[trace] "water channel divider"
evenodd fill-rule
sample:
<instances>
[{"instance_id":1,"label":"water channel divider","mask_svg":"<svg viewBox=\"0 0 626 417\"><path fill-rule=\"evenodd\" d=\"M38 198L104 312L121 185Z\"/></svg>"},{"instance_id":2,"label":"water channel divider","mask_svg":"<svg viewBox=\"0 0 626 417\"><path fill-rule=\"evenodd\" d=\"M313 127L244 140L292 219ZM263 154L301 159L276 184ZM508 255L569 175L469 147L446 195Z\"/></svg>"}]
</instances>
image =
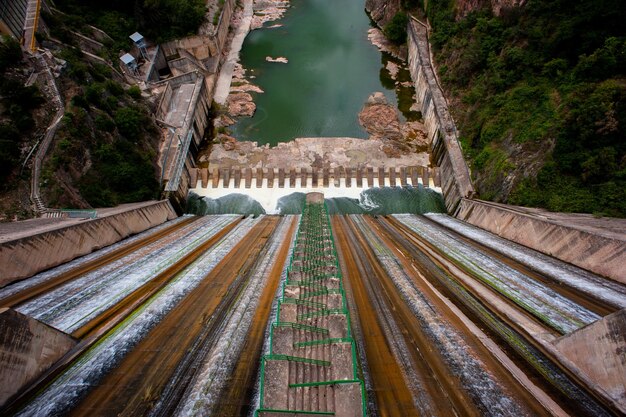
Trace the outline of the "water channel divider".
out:
<instances>
[{"instance_id":1,"label":"water channel divider","mask_svg":"<svg viewBox=\"0 0 626 417\"><path fill-rule=\"evenodd\" d=\"M345 410L361 409L363 417L367 412L364 382L359 376L355 341L352 336L350 313L348 309L339 262L326 204L307 201L300 220L287 270L287 278L282 286L275 318L270 328L269 339L269 353L261 358L260 397L259 408L255 410L255 417L275 413L311 415L345 415ZM265 380L270 366L273 380ZM278 365L282 361L290 362L294 365ZM322 368L330 369L322 372Z\"/></svg>"}]
</instances>

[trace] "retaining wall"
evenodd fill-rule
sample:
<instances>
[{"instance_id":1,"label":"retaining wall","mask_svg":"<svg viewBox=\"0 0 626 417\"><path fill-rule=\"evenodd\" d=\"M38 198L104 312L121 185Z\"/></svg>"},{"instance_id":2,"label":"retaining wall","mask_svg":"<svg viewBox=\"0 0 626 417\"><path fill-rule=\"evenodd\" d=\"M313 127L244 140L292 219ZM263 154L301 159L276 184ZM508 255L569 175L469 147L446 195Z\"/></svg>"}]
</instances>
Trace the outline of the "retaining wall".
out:
<instances>
[{"instance_id":1,"label":"retaining wall","mask_svg":"<svg viewBox=\"0 0 626 417\"><path fill-rule=\"evenodd\" d=\"M471 198L475 193L470 177L468 168L462 154L454 121L450 115L444 95L439 85L431 63L430 52L426 27L421 23L411 19L408 26L409 67L416 91L417 98L431 145L431 162L440 168L442 191L448 212L453 215L458 209L461 199L466 198Z\"/></svg>"},{"instance_id":2,"label":"retaining wall","mask_svg":"<svg viewBox=\"0 0 626 417\"><path fill-rule=\"evenodd\" d=\"M594 382L593 389L603 391L604 395L611 400L609 405L616 411L626 414L626 310L623 309L576 331L561 337L555 343L556 348L570 361Z\"/></svg>"},{"instance_id":3,"label":"retaining wall","mask_svg":"<svg viewBox=\"0 0 626 417\"><path fill-rule=\"evenodd\" d=\"M73 347L76 343L70 336L36 320L11 309L0 309L0 406L4 405L9 399L38 377Z\"/></svg>"},{"instance_id":4,"label":"retaining wall","mask_svg":"<svg viewBox=\"0 0 626 417\"><path fill-rule=\"evenodd\" d=\"M0 264L3 268L0 272L0 288L14 281L32 276L37 273L117 242L132 235L139 233L177 217L169 201L163 201L149 202L144 205L104 217L84 221L79 223L53 230L39 233L4 242L0 246Z\"/></svg>"},{"instance_id":5,"label":"retaining wall","mask_svg":"<svg viewBox=\"0 0 626 417\"><path fill-rule=\"evenodd\" d=\"M476 200L463 199L459 207L457 218L505 238L613 280L626 284L626 219L596 218L591 215L559 213L552 213L539 209L527 208Z\"/></svg>"}]
</instances>

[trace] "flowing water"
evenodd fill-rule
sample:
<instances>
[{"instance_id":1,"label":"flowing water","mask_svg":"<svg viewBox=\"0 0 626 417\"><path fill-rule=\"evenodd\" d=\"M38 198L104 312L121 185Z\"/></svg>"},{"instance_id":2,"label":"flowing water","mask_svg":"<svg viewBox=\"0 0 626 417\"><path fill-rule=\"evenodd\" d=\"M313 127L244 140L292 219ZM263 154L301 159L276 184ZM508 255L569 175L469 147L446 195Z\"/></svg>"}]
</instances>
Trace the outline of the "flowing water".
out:
<instances>
[{"instance_id":1,"label":"flowing water","mask_svg":"<svg viewBox=\"0 0 626 417\"><path fill-rule=\"evenodd\" d=\"M370 27L370 21L364 10L364 0L291 0L291 5L282 20L268 24L281 24L279 28L268 28L252 31L245 40L240 59L248 74L256 77L252 81L266 92L255 96L257 111L253 118L243 118L230 129L238 140L250 140L273 145L299 137L349 137L366 138L367 134L359 125L357 115L370 94L377 91L383 91L391 104L396 102L393 86L387 82L383 85L384 71L380 62L386 60L367 38L367 32ZM290 61L286 64L266 62L266 57L285 57Z\"/></svg>"},{"instance_id":2,"label":"flowing water","mask_svg":"<svg viewBox=\"0 0 626 417\"><path fill-rule=\"evenodd\" d=\"M357 197L354 192L355 197L338 197L325 199L329 214L364 214L383 215L399 213L417 214L432 213L445 213L445 206L441 194L433 190L419 186L417 187L391 187L373 188L362 191ZM304 207L306 194L301 192L295 192L278 199L274 207L264 207L257 201L247 195L239 194L230 194L220 198L201 197L192 193L188 196L187 212L200 215L215 214L233 214L256 215L269 213L286 215L291 214L300 214ZM356 189L345 188L350 192ZM328 190L322 189L322 193Z\"/></svg>"}]
</instances>

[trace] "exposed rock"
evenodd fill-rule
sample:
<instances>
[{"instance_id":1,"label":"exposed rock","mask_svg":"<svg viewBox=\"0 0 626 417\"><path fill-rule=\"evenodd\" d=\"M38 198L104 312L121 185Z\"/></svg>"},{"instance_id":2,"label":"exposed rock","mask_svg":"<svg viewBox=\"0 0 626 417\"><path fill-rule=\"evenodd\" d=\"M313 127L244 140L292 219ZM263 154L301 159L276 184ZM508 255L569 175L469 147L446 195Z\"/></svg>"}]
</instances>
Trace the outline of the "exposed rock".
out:
<instances>
[{"instance_id":1,"label":"exposed rock","mask_svg":"<svg viewBox=\"0 0 626 417\"><path fill-rule=\"evenodd\" d=\"M246 81L244 82L235 83L231 84L231 88L230 91L234 93L237 92L245 92L264 93L264 90L263 90L259 87Z\"/></svg>"},{"instance_id":2,"label":"exposed rock","mask_svg":"<svg viewBox=\"0 0 626 417\"><path fill-rule=\"evenodd\" d=\"M385 26L393 17L400 9L400 0L366 0L365 5L366 10L369 12L371 19L375 21L381 28Z\"/></svg>"},{"instance_id":3,"label":"exposed rock","mask_svg":"<svg viewBox=\"0 0 626 417\"><path fill-rule=\"evenodd\" d=\"M368 139L344 138L326 138L315 137L311 138L299 138L289 142L282 142L272 148L267 144L258 146L256 142L240 141L235 142L229 141L226 146L235 149L226 150L224 145L217 142L213 147L208 160L209 164L212 168L260 168L269 167L289 169L334 168L341 166L348 168L355 168L367 166L380 167L427 166L429 162L429 155L424 152L410 152L406 145L402 143L373 138ZM390 160L388 155L393 155L394 160Z\"/></svg>"},{"instance_id":4,"label":"exposed rock","mask_svg":"<svg viewBox=\"0 0 626 417\"><path fill-rule=\"evenodd\" d=\"M240 93L236 93L230 94L227 100L228 110L228 114L232 117L239 117L244 116L249 117L253 116L256 109L256 106L251 95L248 93L242 92Z\"/></svg>"},{"instance_id":5,"label":"exposed rock","mask_svg":"<svg viewBox=\"0 0 626 417\"><path fill-rule=\"evenodd\" d=\"M234 137L223 134L219 134L216 138L218 142L222 144L224 150L228 151L239 150L239 144L235 138Z\"/></svg>"},{"instance_id":6,"label":"exposed rock","mask_svg":"<svg viewBox=\"0 0 626 417\"><path fill-rule=\"evenodd\" d=\"M393 106L389 105L383 93L377 92L368 98L366 105L359 114L359 122L372 137L393 140L397 140L401 139L400 124L396 110Z\"/></svg>"},{"instance_id":7,"label":"exposed rock","mask_svg":"<svg viewBox=\"0 0 626 417\"><path fill-rule=\"evenodd\" d=\"M401 125L402 140L412 151L417 152L424 152L428 150L429 145L426 130L424 125L420 122L415 121L413 122L407 122Z\"/></svg>"},{"instance_id":8,"label":"exposed rock","mask_svg":"<svg viewBox=\"0 0 626 417\"><path fill-rule=\"evenodd\" d=\"M226 115L220 115L214 119L214 126L217 128L230 126L234 124L235 122L232 118Z\"/></svg>"},{"instance_id":9,"label":"exposed rock","mask_svg":"<svg viewBox=\"0 0 626 417\"><path fill-rule=\"evenodd\" d=\"M527 0L456 0L456 15L457 19L464 17L470 12L481 9L490 7L492 11L496 16L500 16L503 10L524 6Z\"/></svg>"},{"instance_id":10,"label":"exposed rock","mask_svg":"<svg viewBox=\"0 0 626 417\"><path fill-rule=\"evenodd\" d=\"M373 45L377 47L380 51L388 53L395 57L404 61L408 58L408 51L405 45L401 46L396 45L387 39L384 34L380 29L376 28L372 28L368 30L368 38Z\"/></svg>"},{"instance_id":11,"label":"exposed rock","mask_svg":"<svg viewBox=\"0 0 626 417\"><path fill-rule=\"evenodd\" d=\"M289 2L284 0L256 0L254 3L254 15L251 24L251 31L262 27L264 23L277 20L282 17L289 6ZM275 25L271 27L277 27Z\"/></svg>"},{"instance_id":12,"label":"exposed rock","mask_svg":"<svg viewBox=\"0 0 626 417\"><path fill-rule=\"evenodd\" d=\"M288 59L284 57L281 57L273 58L270 56L266 56L266 58L265 58L267 62L280 63L288 63Z\"/></svg>"},{"instance_id":13,"label":"exposed rock","mask_svg":"<svg viewBox=\"0 0 626 417\"><path fill-rule=\"evenodd\" d=\"M386 68L390 75L393 80L396 80L398 73L400 69L398 65L391 61L388 61L386 67Z\"/></svg>"}]
</instances>

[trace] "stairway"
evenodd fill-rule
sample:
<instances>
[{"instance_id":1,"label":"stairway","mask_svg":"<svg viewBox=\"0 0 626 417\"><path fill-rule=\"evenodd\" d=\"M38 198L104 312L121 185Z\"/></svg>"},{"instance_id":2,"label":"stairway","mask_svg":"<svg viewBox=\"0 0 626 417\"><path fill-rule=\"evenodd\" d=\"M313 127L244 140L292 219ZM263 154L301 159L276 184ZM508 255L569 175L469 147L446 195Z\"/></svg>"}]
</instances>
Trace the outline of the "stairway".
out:
<instances>
[{"instance_id":1,"label":"stairway","mask_svg":"<svg viewBox=\"0 0 626 417\"><path fill-rule=\"evenodd\" d=\"M270 335L270 352L262 358L260 406L255 415L261 417L274 417L320 415L348 417L365 417L365 407L363 381L358 378L355 342L351 337L349 312L347 308L341 273L338 263L328 216L323 200L319 193L307 194L307 202L300 223L286 281L282 289L276 320L272 325Z\"/></svg>"}]
</instances>

